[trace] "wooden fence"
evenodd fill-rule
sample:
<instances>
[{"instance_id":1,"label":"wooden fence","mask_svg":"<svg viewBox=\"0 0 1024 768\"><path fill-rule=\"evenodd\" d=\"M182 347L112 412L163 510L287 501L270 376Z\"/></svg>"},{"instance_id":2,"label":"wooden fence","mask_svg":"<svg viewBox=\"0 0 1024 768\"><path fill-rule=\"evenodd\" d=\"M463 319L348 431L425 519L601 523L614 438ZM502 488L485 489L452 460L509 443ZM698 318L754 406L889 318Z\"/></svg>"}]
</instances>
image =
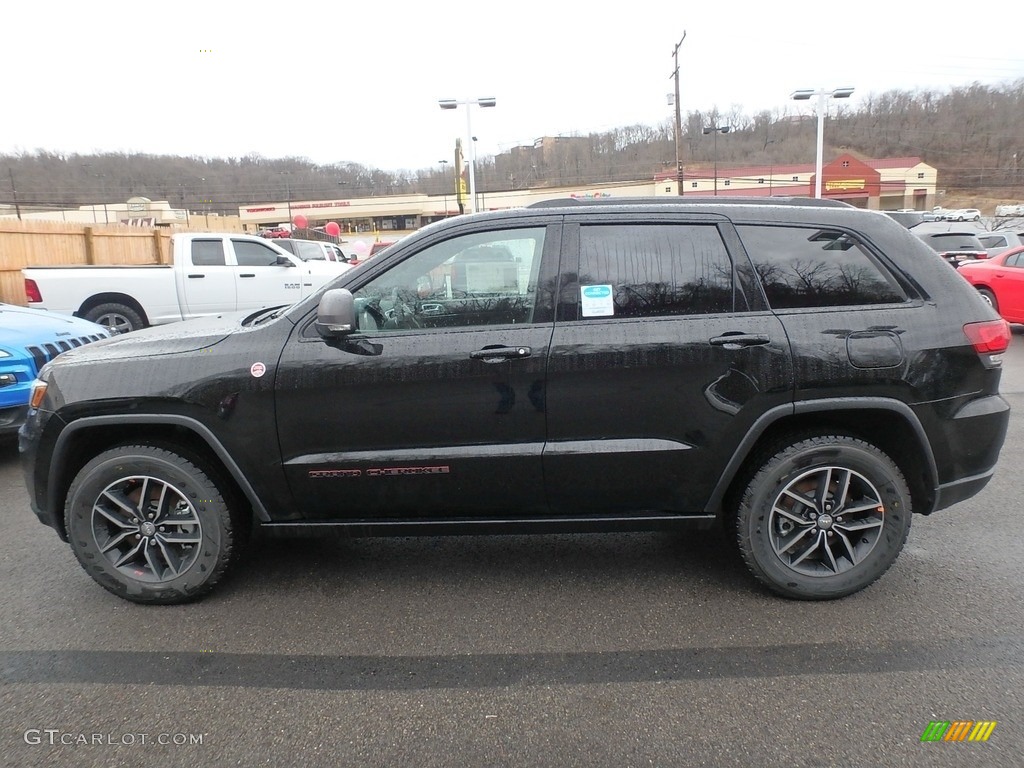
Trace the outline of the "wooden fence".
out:
<instances>
[{"instance_id":1,"label":"wooden fence","mask_svg":"<svg viewBox=\"0 0 1024 768\"><path fill-rule=\"evenodd\" d=\"M147 228L122 225L87 225L55 222L23 221L0 218L0 302L26 305L22 268L29 266L149 264L170 263L170 235L175 231L210 231L208 227L199 226L164 228ZM239 231L241 227L218 216L216 223L217 231Z\"/></svg>"}]
</instances>

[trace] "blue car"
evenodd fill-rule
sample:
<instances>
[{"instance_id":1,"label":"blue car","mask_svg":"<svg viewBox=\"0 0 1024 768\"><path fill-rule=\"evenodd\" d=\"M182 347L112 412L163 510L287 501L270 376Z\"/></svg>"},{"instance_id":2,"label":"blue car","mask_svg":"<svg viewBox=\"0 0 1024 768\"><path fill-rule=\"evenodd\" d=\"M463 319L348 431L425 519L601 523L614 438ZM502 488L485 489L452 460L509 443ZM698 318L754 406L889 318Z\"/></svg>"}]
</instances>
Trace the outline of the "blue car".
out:
<instances>
[{"instance_id":1,"label":"blue car","mask_svg":"<svg viewBox=\"0 0 1024 768\"><path fill-rule=\"evenodd\" d=\"M32 382L41 367L60 353L110 336L110 331L103 326L72 316L0 303L0 436L16 432L26 418Z\"/></svg>"}]
</instances>

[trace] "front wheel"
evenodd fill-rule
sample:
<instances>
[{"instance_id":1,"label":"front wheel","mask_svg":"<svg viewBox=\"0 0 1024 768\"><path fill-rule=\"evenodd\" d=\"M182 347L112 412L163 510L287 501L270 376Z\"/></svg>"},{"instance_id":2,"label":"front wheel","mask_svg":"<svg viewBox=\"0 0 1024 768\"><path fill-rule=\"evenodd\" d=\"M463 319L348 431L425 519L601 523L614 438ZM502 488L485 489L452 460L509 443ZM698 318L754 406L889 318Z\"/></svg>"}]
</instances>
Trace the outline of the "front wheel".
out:
<instances>
[{"instance_id":1,"label":"front wheel","mask_svg":"<svg viewBox=\"0 0 1024 768\"><path fill-rule=\"evenodd\" d=\"M752 574L774 592L790 598L813 600L834 599L857 592L874 582L893 564L907 539L911 521L911 501L908 487L897 465L877 447L846 435L816 437L796 442L764 459L748 484L736 509L736 532L739 551Z\"/></svg>"},{"instance_id":2,"label":"front wheel","mask_svg":"<svg viewBox=\"0 0 1024 768\"><path fill-rule=\"evenodd\" d=\"M81 565L98 584L122 598L138 603L171 604L191 601L209 592L223 576L237 551L236 524L225 498L227 491L224 482L215 480L216 475L181 455L154 445L136 445L113 448L99 455L82 467L70 486L64 515L70 544Z\"/></svg>"}]
</instances>

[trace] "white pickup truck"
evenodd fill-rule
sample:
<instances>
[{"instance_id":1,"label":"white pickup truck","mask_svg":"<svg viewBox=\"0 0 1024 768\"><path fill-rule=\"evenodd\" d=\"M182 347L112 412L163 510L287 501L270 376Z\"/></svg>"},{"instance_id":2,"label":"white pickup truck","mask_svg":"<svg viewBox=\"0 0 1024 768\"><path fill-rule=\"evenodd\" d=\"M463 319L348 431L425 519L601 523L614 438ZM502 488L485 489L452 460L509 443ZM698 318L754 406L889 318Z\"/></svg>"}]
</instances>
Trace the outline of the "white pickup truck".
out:
<instances>
[{"instance_id":1,"label":"white pickup truck","mask_svg":"<svg viewBox=\"0 0 1024 768\"><path fill-rule=\"evenodd\" d=\"M159 325L205 315L291 304L318 290L322 285L351 267L344 263L325 261L304 261L262 238L242 234L178 233L171 235L171 265L27 267L23 271L28 306L79 316L123 333L152 325Z\"/></svg>"}]
</instances>

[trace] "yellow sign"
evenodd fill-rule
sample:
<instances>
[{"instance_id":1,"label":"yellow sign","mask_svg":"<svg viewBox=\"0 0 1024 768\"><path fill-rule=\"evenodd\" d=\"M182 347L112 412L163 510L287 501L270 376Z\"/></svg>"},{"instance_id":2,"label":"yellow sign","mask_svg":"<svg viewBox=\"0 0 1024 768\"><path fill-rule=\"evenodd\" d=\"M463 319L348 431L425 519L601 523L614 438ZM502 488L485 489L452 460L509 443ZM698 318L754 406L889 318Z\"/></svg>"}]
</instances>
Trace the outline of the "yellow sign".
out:
<instances>
[{"instance_id":1,"label":"yellow sign","mask_svg":"<svg viewBox=\"0 0 1024 768\"><path fill-rule=\"evenodd\" d=\"M825 186L826 190L861 190L865 188L865 181L862 179L848 179L846 180L840 180L826 181Z\"/></svg>"}]
</instances>

